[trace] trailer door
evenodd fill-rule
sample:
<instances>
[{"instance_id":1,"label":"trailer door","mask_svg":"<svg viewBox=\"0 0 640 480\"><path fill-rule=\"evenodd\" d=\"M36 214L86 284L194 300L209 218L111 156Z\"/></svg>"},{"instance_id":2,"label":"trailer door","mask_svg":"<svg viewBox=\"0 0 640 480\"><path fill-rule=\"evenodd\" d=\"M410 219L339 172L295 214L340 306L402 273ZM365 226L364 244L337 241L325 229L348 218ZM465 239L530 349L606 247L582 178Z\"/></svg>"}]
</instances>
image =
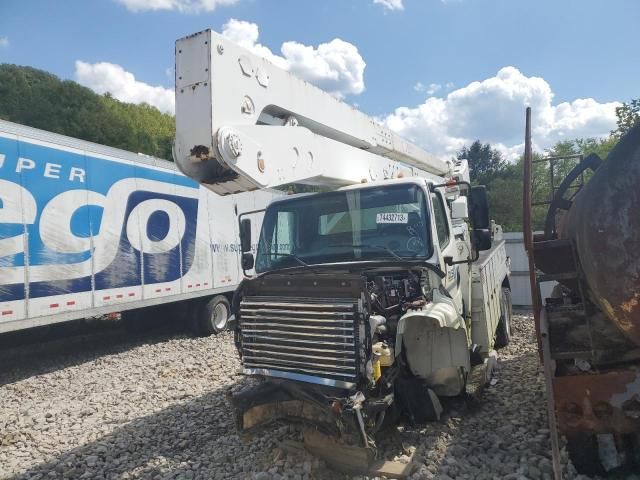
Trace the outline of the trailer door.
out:
<instances>
[{"instance_id":1,"label":"trailer door","mask_svg":"<svg viewBox=\"0 0 640 480\"><path fill-rule=\"evenodd\" d=\"M26 318L27 313L26 306L26 244L27 238L25 224L34 224L37 213L37 205L33 197L28 190L23 187L21 176L15 172L18 155L18 144L16 136L0 133L0 323L10 322Z\"/></svg>"}]
</instances>

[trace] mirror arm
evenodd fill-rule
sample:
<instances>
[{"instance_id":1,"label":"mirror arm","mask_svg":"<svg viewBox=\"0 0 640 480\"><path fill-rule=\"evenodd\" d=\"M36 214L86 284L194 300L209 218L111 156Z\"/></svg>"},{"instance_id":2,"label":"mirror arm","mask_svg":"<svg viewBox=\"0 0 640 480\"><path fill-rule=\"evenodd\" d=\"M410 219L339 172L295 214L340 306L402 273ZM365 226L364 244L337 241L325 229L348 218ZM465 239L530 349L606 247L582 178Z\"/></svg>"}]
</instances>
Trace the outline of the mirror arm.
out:
<instances>
[{"instance_id":1,"label":"mirror arm","mask_svg":"<svg viewBox=\"0 0 640 480\"><path fill-rule=\"evenodd\" d=\"M266 209L260 209L256 210L244 212L238 215L238 226L240 235L241 244L242 246L242 221L244 216L252 214L265 212ZM241 251L241 265L244 277L248 277L247 273L247 269L245 269L244 260L244 256L247 254L253 256L250 250L248 251ZM255 265L255 258L252 262L253 266L251 268Z\"/></svg>"},{"instance_id":2,"label":"mirror arm","mask_svg":"<svg viewBox=\"0 0 640 480\"><path fill-rule=\"evenodd\" d=\"M457 186L461 185L466 186L469 191L471 189L471 185L469 182L465 181L456 180L454 181L453 181L441 184L431 184L430 187L431 192L435 192L436 188L449 187Z\"/></svg>"},{"instance_id":3,"label":"mirror arm","mask_svg":"<svg viewBox=\"0 0 640 480\"><path fill-rule=\"evenodd\" d=\"M241 223L244 216L247 215L258 213L261 213L266 211L266 209L258 209L260 210L256 210L244 212L239 214L238 217L238 223L240 229L241 227Z\"/></svg>"},{"instance_id":4,"label":"mirror arm","mask_svg":"<svg viewBox=\"0 0 640 480\"><path fill-rule=\"evenodd\" d=\"M475 253L473 258L469 258L465 260L453 261L453 257L448 256L444 257L444 261L446 265L451 266L459 264L470 264L476 262L479 258L479 252L476 248Z\"/></svg>"},{"instance_id":5,"label":"mirror arm","mask_svg":"<svg viewBox=\"0 0 640 480\"><path fill-rule=\"evenodd\" d=\"M244 212L238 215L238 230L240 237L241 249L241 253L245 252L243 248L242 249L243 239L243 218L244 216L252 214L265 212L266 209L258 209L260 210L256 210Z\"/></svg>"}]
</instances>

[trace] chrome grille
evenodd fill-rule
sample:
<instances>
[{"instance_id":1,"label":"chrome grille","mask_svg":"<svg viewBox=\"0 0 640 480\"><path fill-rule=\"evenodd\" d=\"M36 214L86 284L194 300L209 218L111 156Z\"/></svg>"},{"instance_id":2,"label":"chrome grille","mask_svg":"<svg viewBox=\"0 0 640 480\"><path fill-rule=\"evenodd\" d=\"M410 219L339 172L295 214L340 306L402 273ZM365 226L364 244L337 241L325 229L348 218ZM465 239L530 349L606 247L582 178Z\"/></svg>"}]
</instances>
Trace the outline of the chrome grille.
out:
<instances>
[{"instance_id":1,"label":"chrome grille","mask_svg":"<svg viewBox=\"0 0 640 480\"><path fill-rule=\"evenodd\" d=\"M244 368L249 373L260 373L271 376L290 377L317 383L347 386L356 381L359 369L358 349L360 304L358 299L331 299L253 296L244 298L240 305L241 348Z\"/></svg>"}]
</instances>

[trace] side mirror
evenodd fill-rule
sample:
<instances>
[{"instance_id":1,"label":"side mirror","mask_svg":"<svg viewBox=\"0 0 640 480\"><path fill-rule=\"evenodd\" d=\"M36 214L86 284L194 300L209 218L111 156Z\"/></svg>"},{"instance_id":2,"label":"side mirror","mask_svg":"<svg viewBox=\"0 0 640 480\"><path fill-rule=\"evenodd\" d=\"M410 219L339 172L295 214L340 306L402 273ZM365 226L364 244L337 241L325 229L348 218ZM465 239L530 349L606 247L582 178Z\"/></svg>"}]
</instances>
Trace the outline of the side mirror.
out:
<instances>
[{"instance_id":1,"label":"side mirror","mask_svg":"<svg viewBox=\"0 0 640 480\"><path fill-rule=\"evenodd\" d=\"M240 234L241 252L251 252L251 245L252 241L251 236L251 220L247 218L241 220L240 225Z\"/></svg>"},{"instance_id":2,"label":"side mirror","mask_svg":"<svg viewBox=\"0 0 640 480\"><path fill-rule=\"evenodd\" d=\"M473 242L478 252L488 250L492 247L492 240L491 231L488 229L473 229Z\"/></svg>"},{"instance_id":3,"label":"side mirror","mask_svg":"<svg viewBox=\"0 0 640 480\"><path fill-rule=\"evenodd\" d=\"M489 208L486 189L486 186L472 186L469 195L470 211L470 221L474 230L483 229L481 230L490 229Z\"/></svg>"},{"instance_id":4,"label":"side mirror","mask_svg":"<svg viewBox=\"0 0 640 480\"><path fill-rule=\"evenodd\" d=\"M244 271L245 270L251 270L254 266L254 257L252 253L250 252L245 252L242 254L241 261L241 265Z\"/></svg>"}]
</instances>

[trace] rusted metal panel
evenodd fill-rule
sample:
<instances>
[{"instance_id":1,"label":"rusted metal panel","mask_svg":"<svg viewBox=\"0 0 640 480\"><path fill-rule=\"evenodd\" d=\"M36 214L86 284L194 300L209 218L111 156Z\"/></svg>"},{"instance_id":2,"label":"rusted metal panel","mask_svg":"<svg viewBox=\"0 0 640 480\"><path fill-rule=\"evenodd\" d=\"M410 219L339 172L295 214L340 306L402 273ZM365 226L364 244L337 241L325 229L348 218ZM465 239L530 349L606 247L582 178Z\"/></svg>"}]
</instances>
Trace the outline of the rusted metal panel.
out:
<instances>
[{"instance_id":1,"label":"rusted metal panel","mask_svg":"<svg viewBox=\"0 0 640 480\"><path fill-rule=\"evenodd\" d=\"M591 179L580 192L568 214L565 231L561 232L561 236L570 239L575 244L584 279L589 287L588 295L630 340L640 346L640 257L637 253L640 249L640 134L640 124L623 137Z\"/></svg>"},{"instance_id":2,"label":"rusted metal panel","mask_svg":"<svg viewBox=\"0 0 640 480\"><path fill-rule=\"evenodd\" d=\"M638 432L640 428L640 368L627 368L595 374L573 375L553 378L553 390L556 403L556 410L559 429L563 433L588 432L599 433L617 433L622 434Z\"/></svg>"}]
</instances>

